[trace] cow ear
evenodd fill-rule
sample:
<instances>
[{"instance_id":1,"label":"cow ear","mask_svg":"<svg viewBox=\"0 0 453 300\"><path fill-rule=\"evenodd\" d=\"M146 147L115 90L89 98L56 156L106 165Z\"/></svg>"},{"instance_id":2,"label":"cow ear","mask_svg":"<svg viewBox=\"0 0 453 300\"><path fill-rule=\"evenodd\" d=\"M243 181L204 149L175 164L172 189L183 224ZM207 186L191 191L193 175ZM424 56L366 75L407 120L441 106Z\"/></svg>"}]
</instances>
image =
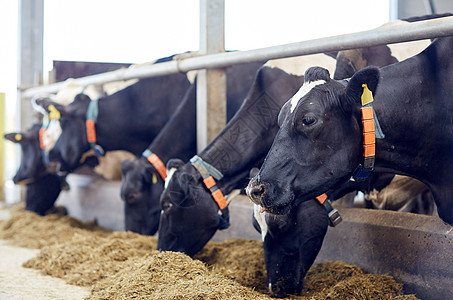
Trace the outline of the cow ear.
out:
<instances>
[{"instance_id":1,"label":"cow ear","mask_svg":"<svg viewBox=\"0 0 453 300\"><path fill-rule=\"evenodd\" d=\"M80 93L76 95L74 99L73 103L82 102L87 102L91 101L91 99L88 95L81 93Z\"/></svg>"},{"instance_id":2,"label":"cow ear","mask_svg":"<svg viewBox=\"0 0 453 300\"><path fill-rule=\"evenodd\" d=\"M70 115L70 110L65 106L52 101L48 98L39 98L35 100L34 101L34 105L38 106L44 109L47 114L53 119L57 119L61 116L65 116ZM38 111L42 112L41 110L37 109Z\"/></svg>"},{"instance_id":3,"label":"cow ear","mask_svg":"<svg viewBox=\"0 0 453 300\"><path fill-rule=\"evenodd\" d=\"M42 114L43 115L47 115L48 113L44 107L37 103L42 103L46 101L50 102L51 100L50 98L46 97L38 97L40 98L35 98L31 100L31 103L34 110Z\"/></svg>"},{"instance_id":4,"label":"cow ear","mask_svg":"<svg viewBox=\"0 0 453 300\"><path fill-rule=\"evenodd\" d=\"M13 133L8 133L4 135L4 138L14 143L19 143L24 140L25 135L21 133L17 132L11 132Z\"/></svg>"},{"instance_id":5,"label":"cow ear","mask_svg":"<svg viewBox=\"0 0 453 300\"><path fill-rule=\"evenodd\" d=\"M167 166L167 170L174 168L178 169L184 165L186 164L180 159L174 158L176 159L170 159L167 163L166 168Z\"/></svg>"},{"instance_id":6,"label":"cow ear","mask_svg":"<svg viewBox=\"0 0 453 300\"><path fill-rule=\"evenodd\" d=\"M157 183L156 169L150 164L148 163L146 163L144 164L145 168L145 178L148 183L152 183L153 184Z\"/></svg>"},{"instance_id":7,"label":"cow ear","mask_svg":"<svg viewBox=\"0 0 453 300\"><path fill-rule=\"evenodd\" d=\"M377 87L379 80L380 73L378 67L367 67L360 70L353 75L348 84L346 88L346 99L349 105L361 105L361 97L364 90L365 84L374 96L376 92Z\"/></svg>"},{"instance_id":8,"label":"cow ear","mask_svg":"<svg viewBox=\"0 0 453 300\"><path fill-rule=\"evenodd\" d=\"M280 111L278 115L278 120L277 118L278 126L281 127L282 127L283 123L287 117L290 112L291 103L291 100L288 100L283 106Z\"/></svg>"}]
</instances>

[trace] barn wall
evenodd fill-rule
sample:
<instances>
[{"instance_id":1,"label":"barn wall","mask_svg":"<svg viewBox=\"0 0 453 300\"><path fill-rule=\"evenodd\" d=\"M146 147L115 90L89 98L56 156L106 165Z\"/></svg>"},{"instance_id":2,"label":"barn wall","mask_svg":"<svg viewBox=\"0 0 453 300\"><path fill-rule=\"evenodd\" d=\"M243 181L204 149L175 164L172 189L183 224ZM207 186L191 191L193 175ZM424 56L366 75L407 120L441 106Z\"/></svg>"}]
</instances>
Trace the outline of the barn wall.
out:
<instances>
[{"instance_id":1,"label":"barn wall","mask_svg":"<svg viewBox=\"0 0 453 300\"><path fill-rule=\"evenodd\" d=\"M453 1L449 0L397 0L397 13L396 15L398 19L403 19L416 16L420 16L430 14L436 14L453 12Z\"/></svg>"}]
</instances>

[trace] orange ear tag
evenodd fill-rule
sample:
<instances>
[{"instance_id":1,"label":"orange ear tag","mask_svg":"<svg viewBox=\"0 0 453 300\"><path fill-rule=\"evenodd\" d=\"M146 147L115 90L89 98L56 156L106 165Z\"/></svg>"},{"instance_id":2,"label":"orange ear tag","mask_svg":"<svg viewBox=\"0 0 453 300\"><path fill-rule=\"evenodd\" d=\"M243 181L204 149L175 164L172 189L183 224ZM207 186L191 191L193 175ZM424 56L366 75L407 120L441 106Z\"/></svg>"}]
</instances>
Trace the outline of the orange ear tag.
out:
<instances>
[{"instance_id":1,"label":"orange ear tag","mask_svg":"<svg viewBox=\"0 0 453 300\"><path fill-rule=\"evenodd\" d=\"M22 134L18 133L15 135L15 140L19 142L20 141L22 140Z\"/></svg>"}]
</instances>

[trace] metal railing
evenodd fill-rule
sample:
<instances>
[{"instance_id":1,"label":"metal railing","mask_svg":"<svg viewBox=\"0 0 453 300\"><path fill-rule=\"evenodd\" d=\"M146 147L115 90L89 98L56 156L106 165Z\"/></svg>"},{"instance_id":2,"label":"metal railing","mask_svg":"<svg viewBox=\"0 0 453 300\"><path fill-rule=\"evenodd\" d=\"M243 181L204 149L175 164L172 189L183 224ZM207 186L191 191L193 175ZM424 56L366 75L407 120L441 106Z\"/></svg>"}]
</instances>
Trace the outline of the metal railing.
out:
<instances>
[{"instance_id":1,"label":"metal railing","mask_svg":"<svg viewBox=\"0 0 453 300\"><path fill-rule=\"evenodd\" d=\"M387 44L453 35L453 17L442 18L410 23L396 22L371 30L311 40L263 48L244 51L228 52L217 54L199 56L171 61L132 69L123 69L75 79L78 83L84 86L92 84L103 84L108 82L165 75L175 73L208 68L221 68L231 65L243 63L319 53L331 51L336 51ZM50 85L28 88L23 91L23 96L30 97L42 93L54 93L63 87L64 83L55 83Z\"/></svg>"}]
</instances>

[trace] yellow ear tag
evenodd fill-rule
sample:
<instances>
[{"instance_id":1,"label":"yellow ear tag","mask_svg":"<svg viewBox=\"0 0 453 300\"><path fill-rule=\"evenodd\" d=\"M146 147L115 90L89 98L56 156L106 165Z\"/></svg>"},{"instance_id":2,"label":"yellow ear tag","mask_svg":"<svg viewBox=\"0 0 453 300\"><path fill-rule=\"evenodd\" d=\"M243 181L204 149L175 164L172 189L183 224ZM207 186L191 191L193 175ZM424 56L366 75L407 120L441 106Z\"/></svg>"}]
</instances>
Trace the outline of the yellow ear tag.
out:
<instances>
[{"instance_id":1,"label":"yellow ear tag","mask_svg":"<svg viewBox=\"0 0 453 300\"><path fill-rule=\"evenodd\" d=\"M364 106L374 101L373 97L372 92L369 90L367 84L362 84L363 90L363 92L361 98L362 106Z\"/></svg>"},{"instance_id":2,"label":"yellow ear tag","mask_svg":"<svg viewBox=\"0 0 453 300\"><path fill-rule=\"evenodd\" d=\"M59 111L58 111L54 105L49 105L48 110L49 108L49 119L52 120L56 120L60 119L60 115L61 116Z\"/></svg>"},{"instance_id":3,"label":"yellow ear tag","mask_svg":"<svg viewBox=\"0 0 453 300\"><path fill-rule=\"evenodd\" d=\"M15 135L15 140L19 142L20 141L22 140L22 134L18 133Z\"/></svg>"},{"instance_id":4,"label":"yellow ear tag","mask_svg":"<svg viewBox=\"0 0 453 300\"><path fill-rule=\"evenodd\" d=\"M157 178L155 173L152 173L152 183L155 184L157 183Z\"/></svg>"}]
</instances>

